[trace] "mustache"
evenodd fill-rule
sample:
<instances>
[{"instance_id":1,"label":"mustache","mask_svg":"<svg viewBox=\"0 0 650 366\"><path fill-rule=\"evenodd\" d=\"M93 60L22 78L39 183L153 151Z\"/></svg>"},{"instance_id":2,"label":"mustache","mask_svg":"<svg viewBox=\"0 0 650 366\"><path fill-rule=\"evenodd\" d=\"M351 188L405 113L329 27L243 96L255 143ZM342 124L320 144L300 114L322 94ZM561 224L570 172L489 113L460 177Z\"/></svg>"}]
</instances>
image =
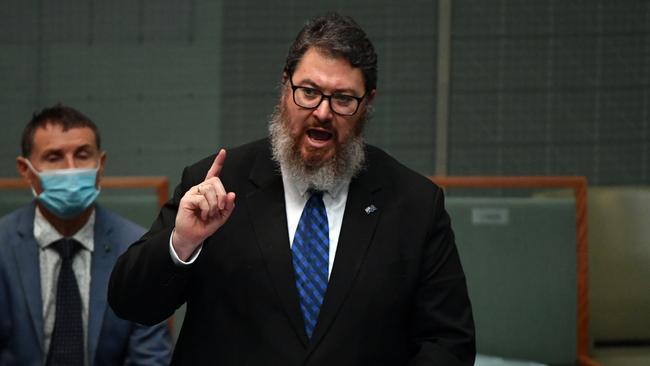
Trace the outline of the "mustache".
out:
<instances>
[{"instance_id":1,"label":"mustache","mask_svg":"<svg viewBox=\"0 0 650 366\"><path fill-rule=\"evenodd\" d=\"M331 159L323 162L317 166L310 165L307 161L304 161L299 148L299 140L302 135L294 136L291 131L291 120L280 99L269 119L269 130L272 154L273 160L281 167L283 172L289 175L294 182L302 182L305 186L322 191L329 191L342 182L348 181L365 168L365 150L363 140L359 134L350 135L348 140L337 144L336 155ZM314 121L303 124L313 126ZM303 133L310 127L304 127Z\"/></svg>"}]
</instances>

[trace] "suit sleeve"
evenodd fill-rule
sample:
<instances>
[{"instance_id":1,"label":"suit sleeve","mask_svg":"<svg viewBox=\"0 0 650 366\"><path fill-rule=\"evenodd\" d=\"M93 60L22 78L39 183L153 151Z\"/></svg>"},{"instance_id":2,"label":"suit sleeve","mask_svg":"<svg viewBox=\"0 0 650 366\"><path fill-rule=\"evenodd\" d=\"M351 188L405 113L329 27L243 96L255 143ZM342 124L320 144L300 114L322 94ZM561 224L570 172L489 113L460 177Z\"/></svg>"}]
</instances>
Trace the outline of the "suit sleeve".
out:
<instances>
[{"instance_id":1,"label":"suit sleeve","mask_svg":"<svg viewBox=\"0 0 650 366\"><path fill-rule=\"evenodd\" d=\"M4 355L7 350L10 341L13 322L10 309L9 293L7 289L6 280L7 277L5 273L3 258L0 258L0 331L0 365L4 359ZM2 248L0 248L0 254L4 255Z\"/></svg>"},{"instance_id":2,"label":"suit sleeve","mask_svg":"<svg viewBox=\"0 0 650 366\"><path fill-rule=\"evenodd\" d=\"M166 320L162 322L150 327L141 325L134 323L133 329L129 341L129 346L125 365L130 366L163 366L168 365L171 359L171 337Z\"/></svg>"},{"instance_id":3,"label":"suit sleeve","mask_svg":"<svg viewBox=\"0 0 650 366\"><path fill-rule=\"evenodd\" d=\"M442 190L437 189L434 202L434 213L423 252L418 286L415 297L414 308L411 328L412 342L415 348L414 355L408 364L410 366L440 365L473 366L476 352L474 326L471 306L467 290L465 278L455 244L449 216L445 210Z\"/></svg>"},{"instance_id":4,"label":"suit sleeve","mask_svg":"<svg viewBox=\"0 0 650 366\"><path fill-rule=\"evenodd\" d=\"M111 275L108 293L108 300L111 307L119 317L147 325L153 325L161 322L171 316L187 299L187 292L192 272L192 266L179 267L174 264L169 253L169 241L174 225L180 199L189 188L199 182L199 178L192 179L187 167L183 173L182 182L176 187L173 197L164 205L149 231L141 238L129 247L127 251L119 257Z\"/></svg>"}]
</instances>

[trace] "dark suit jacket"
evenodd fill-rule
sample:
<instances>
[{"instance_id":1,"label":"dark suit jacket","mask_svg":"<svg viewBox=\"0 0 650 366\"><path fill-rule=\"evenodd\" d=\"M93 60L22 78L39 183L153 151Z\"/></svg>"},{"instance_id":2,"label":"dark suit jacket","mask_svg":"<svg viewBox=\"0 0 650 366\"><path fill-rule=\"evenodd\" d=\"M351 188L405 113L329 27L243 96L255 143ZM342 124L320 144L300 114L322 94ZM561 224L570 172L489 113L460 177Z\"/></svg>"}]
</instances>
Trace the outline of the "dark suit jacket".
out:
<instances>
[{"instance_id":1,"label":"dark suit jacket","mask_svg":"<svg viewBox=\"0 0 650 366\"><path fill-rule=\"evenodd\" d=\"M92 254L87 353L92 365L166 365L169 361L171 352L170 335L164 323L153 327L146 327L118 318L108 306L106 301L109 276L118 255L125 251L129 241L137 239L144 230L140 227L102 208L97 206L94 233L94 250ZM38 245L33 235L35 204L33 203L19 209L0 219L0 366L42 366L45 361L43 342L43 309L41 291Z\"/></svg>"},{"instance_id":2,"label":"dark suit jacket","mask_svg":"<svg viewBox=\"0 0 650 366\"><path fill-rule=\"evenodd\" d=\"M227 190L237 192L236 207L228 222L204 242L203 249L195 263L187 267L174 266L169 253L169 240L180 198L192 186L201 183L215 156L209 157L186 169L172 199L165 205L150 231L118 260L109 285L109 302L119 316L151 324L170 316L178 306L187 302L186 315L172 361L176 365L273 365L284 366L301 365L368 366L389 365L472 365L475 353L473 319L464 278L448 216L444 209L442 192L429 180L406 168L377 148L367 147L367 168L351 181L334 265L318 322L311 340L306 337L294 278L286 219L282 179L278 168L271 160L268 140L261 140L229 151L220 177ZM370 204L377 208L376 212L365 213Z\"/></svg>"}]
</instances>

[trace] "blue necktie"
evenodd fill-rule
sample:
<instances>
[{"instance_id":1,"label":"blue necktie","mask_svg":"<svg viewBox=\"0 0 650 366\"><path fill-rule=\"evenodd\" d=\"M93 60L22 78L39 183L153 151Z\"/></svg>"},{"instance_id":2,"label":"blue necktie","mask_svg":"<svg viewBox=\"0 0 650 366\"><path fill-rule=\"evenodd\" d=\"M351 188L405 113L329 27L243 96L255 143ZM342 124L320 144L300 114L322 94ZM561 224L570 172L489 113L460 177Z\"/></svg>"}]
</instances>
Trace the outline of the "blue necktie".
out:
<instances>
[{"instance_id":1,"label":"blue necktie","mask_svg":"<svg viewBox=\"0 0 650 366\"><path fill-rule=\"evenodd\" d=\"M82 323L81 299L75 275L72 268L72 263L74 256L80 248L81 244L73 239L63 238L52 244L59 253L62 259L57 285L56 301L55 322L47 359L46 366L84 366L84 338Z\"/></svg>"},{"instance_id":2,"label":"blue necktie","mask_svg":"<svg viewBox=\"0 0 650 366\"><path fill-rule=\"evenodd\" d=\"M326 211L322 199L322 192L314 192L304 207L294 238L292 246L294 271L296 275L296 284L299 296L300 304L303 314L306 333L310 339L316 324L328 283L329 247L329 231Z\"/></svg>"}]
</instances>

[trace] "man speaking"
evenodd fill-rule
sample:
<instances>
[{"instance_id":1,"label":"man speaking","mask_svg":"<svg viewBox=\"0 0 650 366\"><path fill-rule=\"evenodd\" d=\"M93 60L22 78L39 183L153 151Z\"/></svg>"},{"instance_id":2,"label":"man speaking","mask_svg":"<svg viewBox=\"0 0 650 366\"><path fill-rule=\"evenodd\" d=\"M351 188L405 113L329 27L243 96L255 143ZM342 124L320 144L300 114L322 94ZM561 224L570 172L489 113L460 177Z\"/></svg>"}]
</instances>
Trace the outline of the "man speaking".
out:
<instances>
[{"instance_id":1,"label":"man speaking","mask_svg":"<svg viewBox=\"0 0 650 366\"><path fill-rule=\"evenodd\" d=\"M464 276L440 189L426 178L406 168L380 149L363 143L362 134L376 92L377 56L364 31L349 17L331 14L310 20L291 45L282 75L281 95L269 125L270 137L204 159L184 170L181 182L149 231L118 260L109 285L109 301L118 316L151 325L171 315L182 303L188 306L173 358L172 365L374 365L473 365L475 355L474 326Z\"/></svg>"}]
</instances>

